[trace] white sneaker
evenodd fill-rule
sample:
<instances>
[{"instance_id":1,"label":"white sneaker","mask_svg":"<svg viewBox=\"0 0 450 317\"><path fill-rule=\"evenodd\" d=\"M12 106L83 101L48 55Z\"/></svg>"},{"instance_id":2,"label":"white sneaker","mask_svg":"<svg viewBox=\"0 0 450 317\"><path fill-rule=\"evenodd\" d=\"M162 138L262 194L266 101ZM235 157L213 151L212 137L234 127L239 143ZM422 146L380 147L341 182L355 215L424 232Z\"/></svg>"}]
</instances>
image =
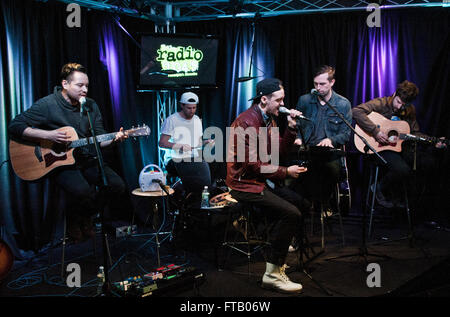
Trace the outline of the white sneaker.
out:
<instances>
[{"instance_id":1,"label":"white sneaker","mask_svg":"<svg viewBox=\"0 0 450 317\"><path fill-rule=\"evenodd\" d=\"M287 293L297 293L301 292L303 287L300 283L295 283L291 281L285 273L286 264L281 267L270 263L266 263L266 271L262 279L262 288L273 289L280 292Z\"/></svg>"}]
</instances>

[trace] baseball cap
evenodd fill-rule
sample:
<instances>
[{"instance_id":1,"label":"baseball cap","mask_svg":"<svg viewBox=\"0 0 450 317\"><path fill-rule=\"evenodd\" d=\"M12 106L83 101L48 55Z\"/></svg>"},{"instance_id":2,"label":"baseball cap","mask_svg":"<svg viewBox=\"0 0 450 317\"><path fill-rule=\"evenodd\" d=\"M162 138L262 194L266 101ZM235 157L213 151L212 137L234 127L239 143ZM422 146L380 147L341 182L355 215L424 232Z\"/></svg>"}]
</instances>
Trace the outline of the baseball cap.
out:
<instances>
[{"instance_id":1,"label":"baseball cap","mask_svg":"<svg viewBox=\"0 0 450 317\"><path fill-rule=\"evenodd\" d=\"M248 100L250 101L262 96L268 95L272 93L281 89L279 85L282 85L282 81L276 78L267 78L258 82L256 86L256 96Z\"/></svg>"},{"instance_id":2,"label":"baseball cap","mask_svg":"<svg viewBox=\"0 0 450 317\"><path fill-rule=\"evenodd\" d=\"M186 92L182 94L179 102L185 104L198 104L199 100L198 96L194 93L190 92Z\"/></svg>"}]
</instances>

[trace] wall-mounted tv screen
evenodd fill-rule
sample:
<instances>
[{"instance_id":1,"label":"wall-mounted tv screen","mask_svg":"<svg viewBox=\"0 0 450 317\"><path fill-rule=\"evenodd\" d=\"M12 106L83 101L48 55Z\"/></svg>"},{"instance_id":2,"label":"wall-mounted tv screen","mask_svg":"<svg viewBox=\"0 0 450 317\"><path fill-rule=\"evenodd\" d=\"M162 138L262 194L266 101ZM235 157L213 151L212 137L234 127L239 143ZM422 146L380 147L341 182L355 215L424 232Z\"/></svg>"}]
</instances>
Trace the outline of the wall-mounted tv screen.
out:
<instances>
[{"instance_id":1,"label":"wall-mounted tv screen","mask_svg":"<svg viewBox=\"0 0 450 317\"><path fill-rule=\"evenodd\" d=\"M195 87L211 87L216 85L216 73L218 46L218 39L211 36L166 34L154 34L150 35L142 35L141 40L140 73L139 88L172 88Z\"/></svg>"}]
</instances>

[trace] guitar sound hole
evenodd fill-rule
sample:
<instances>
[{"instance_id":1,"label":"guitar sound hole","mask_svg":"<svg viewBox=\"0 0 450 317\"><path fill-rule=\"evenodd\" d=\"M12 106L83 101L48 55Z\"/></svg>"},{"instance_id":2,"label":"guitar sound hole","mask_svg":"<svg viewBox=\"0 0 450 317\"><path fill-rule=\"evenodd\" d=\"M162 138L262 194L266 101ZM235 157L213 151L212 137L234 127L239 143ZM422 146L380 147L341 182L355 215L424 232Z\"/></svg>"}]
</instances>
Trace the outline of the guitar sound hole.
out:
<instances>
[{"instance_id":1,"label":"guitar sound hole","mask_svg":"<svg viewBox=\"0 0 450 317\"><path fill-rule=\"evenodd\" d=\"M67 150L66 145L57 143L53 143L52 147L52 151L56 154L58 154L65 153Z\"/></svg>"},{"instance_id":2,"label":"guitar sound hole","mask_svg":"<svg viewBox=\"0 0 450 317\"><path fill-rule=\"evenodd\" d=\"M388 137L394 136L394 137L398 138L399 134L396 130L393 130L389 131L387 135L388 135Z\"/></svg>"},{"instance_id":3,"label":"guitar sound hole","mask_svg":"<svg viewBox=\"0 0 450 317\"><path fill-rule=\"evenodd\" d=\"M388 132L388 138L391 145L395 145L398 139L399 135L399 134L396 130L392 130Z\"/></svg>"}]
</instances>

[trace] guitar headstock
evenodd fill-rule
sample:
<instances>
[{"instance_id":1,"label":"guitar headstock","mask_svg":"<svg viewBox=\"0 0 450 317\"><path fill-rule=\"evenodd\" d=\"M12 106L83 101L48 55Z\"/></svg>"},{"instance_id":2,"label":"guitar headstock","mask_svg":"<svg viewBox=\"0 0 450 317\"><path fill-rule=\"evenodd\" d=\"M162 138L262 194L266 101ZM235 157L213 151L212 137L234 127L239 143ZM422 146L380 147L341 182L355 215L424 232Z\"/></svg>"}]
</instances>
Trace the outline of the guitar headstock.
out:
<instances>
[{"instance_id":1,"label":"guitar headstock","mask_svg":"<svg viewBox=\"0 0 450 317\"><path fill-rule=\"evenodd\" d=\"M148 136L150 135L151 131L149 127L145 124L142 126L138 125L138 127L133 127L130 129L125 131L125 132L129 137Z\"/></svg>"}]
</instances>

